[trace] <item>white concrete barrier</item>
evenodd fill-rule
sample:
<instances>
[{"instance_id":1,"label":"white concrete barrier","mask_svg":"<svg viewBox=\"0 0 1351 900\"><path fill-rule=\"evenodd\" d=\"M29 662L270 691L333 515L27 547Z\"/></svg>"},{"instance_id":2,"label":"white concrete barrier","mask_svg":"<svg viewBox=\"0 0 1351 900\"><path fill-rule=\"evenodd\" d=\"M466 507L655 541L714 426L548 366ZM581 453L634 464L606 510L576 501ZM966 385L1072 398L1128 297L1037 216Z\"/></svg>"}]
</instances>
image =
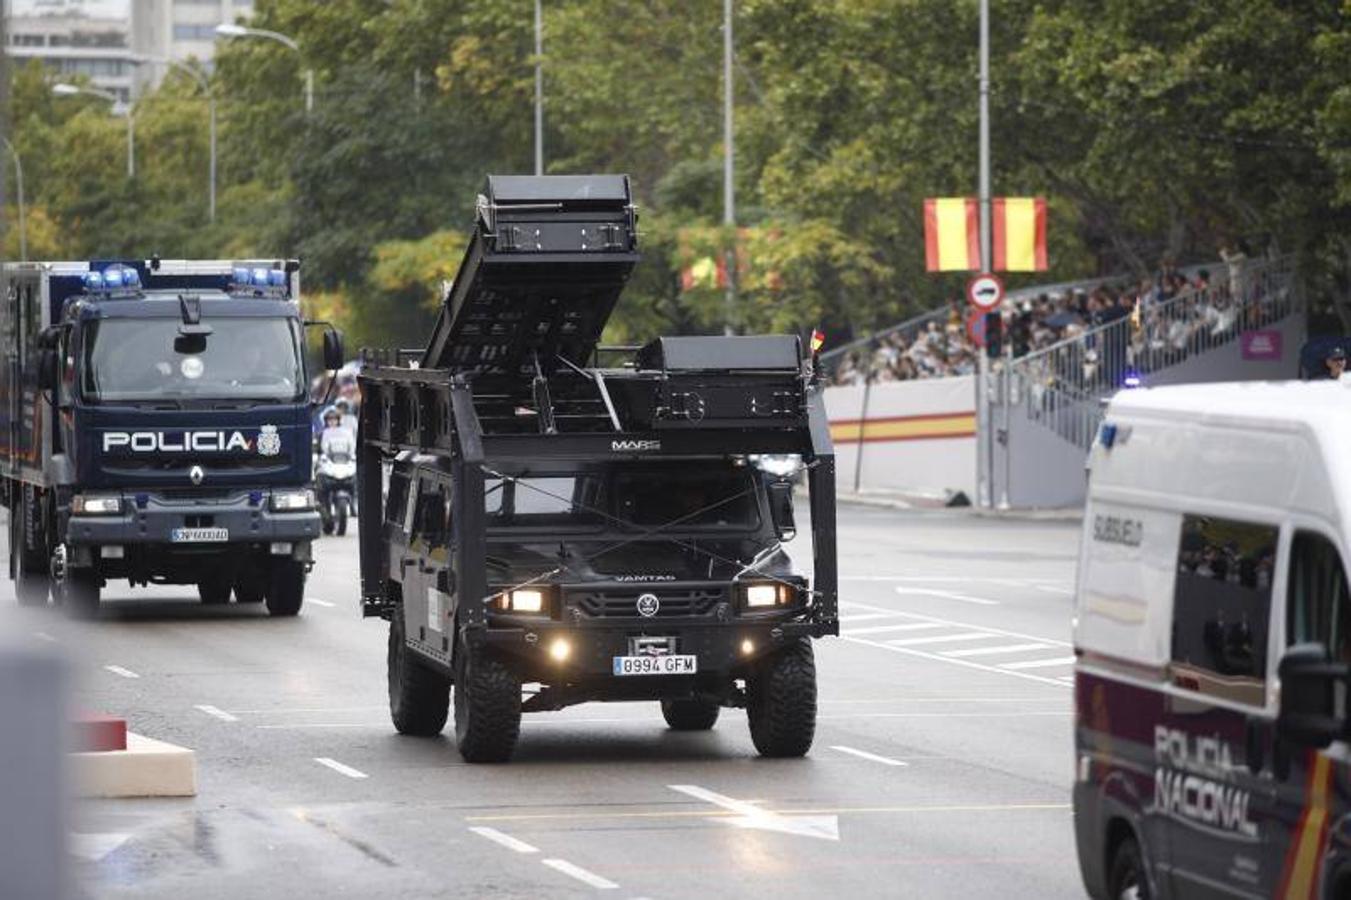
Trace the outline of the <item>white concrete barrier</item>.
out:
<instances>
[{"instance_id":1,"label":"white concrete barrier","mask_svg":"<svg viewBox=\"0 0 1351 900\"><path fill-rule=\"evenodd\" d=\"M71 753L75 793L80 796L110 798L194 796L196 792L195 753L191 750L128 732L126 750Z\"/></svg>"},{"instance_id":2,"label":"white concrete barrier","mask_svg":"<svg viewBox=\"0 0 1351 900\"><path fill-rule=\"evenodd\" d=\"M975 498L976 420L973 376L960 376L881 383L868 386L831 387L824 392L836 454L837 480L841 492L879 490L938 497L957 490Z\"/></svg>"}]
</instances>

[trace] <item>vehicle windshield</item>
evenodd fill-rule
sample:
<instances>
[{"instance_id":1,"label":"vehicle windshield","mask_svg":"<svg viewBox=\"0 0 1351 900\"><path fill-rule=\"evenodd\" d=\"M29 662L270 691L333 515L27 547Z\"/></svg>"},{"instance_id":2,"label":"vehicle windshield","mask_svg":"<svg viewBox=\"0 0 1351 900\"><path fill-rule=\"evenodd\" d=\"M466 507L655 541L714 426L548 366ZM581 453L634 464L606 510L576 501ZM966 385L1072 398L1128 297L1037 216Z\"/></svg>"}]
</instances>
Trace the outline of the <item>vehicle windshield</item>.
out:
<instances>
[{"instance_id":1,"label":"vehicle windshield","mask_svg":"<svg viewBox=\"0 0 1351 900\"><path fill-rule=\"evenodd\" d=\"M207 336L181 336L179 318L103 319L90 323L85 330L83 392L88 399L102 402L208 399L291 401L300 397L304 386L300 338L296 321L286 318L213 318L205 320L213 332Z\"/></svg>"},{"instance_id":2,"label":"vehicle windshield","mask_svg":"<svg viewBox=\"0 0 1351 900\"><path fill-rule=\"evenodd\" d=\"M661 529L676 532L700 529L750 530L761 523L753 471L743 468L682 470L662 466L591 472L575 476L524 478L511 481L490 480L485 483L485 505L490 527L541 527L606 528L614 531Z\"/></svg>"}]
</instances>

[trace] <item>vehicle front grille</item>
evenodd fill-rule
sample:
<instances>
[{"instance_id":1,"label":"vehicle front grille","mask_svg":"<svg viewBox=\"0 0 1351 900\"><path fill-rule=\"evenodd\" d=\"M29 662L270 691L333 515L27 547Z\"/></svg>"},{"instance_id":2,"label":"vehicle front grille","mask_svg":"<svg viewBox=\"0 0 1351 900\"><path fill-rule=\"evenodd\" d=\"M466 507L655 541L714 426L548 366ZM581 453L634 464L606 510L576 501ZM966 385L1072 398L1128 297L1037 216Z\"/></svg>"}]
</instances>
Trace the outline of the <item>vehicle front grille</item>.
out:
<instances>
[{"instance_id":1,"label":"vehicle front grille","mask_svg":"<svg viewBox=\"0 0 1351 900\"><path fill-rule=\"evenodd\" d=\"M659 618L706 615L712 612L715 606L727 597L726 589L716 587L689 589L666 589L654 587L650 589L627 589L608 591L583 591L570 593L570 598L581 611L590 617L611 618L643 618L638 611L638 598L645 594L654 594L661 604L654 618Z\"/></svg>"}]
</instances>

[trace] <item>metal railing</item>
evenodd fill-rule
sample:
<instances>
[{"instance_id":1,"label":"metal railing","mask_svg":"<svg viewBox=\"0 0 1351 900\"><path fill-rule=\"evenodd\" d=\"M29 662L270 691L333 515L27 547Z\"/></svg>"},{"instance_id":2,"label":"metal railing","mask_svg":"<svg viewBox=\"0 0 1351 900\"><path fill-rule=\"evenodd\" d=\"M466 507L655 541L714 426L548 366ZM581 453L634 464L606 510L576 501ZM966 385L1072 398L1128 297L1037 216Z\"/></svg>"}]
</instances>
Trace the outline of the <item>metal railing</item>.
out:
<instances>
[{"instance_id":1,"label":"metal railing","mask_svg":"<svg viewBox=\"0 0 1351 900\"><path fill-rule=\"evenodd\" d=\"M1152 374L1239 339L1242 333L1273 324L1302 308L1290 259L1248 262L1240 268L1221 269L1208 287L1184 292L1165 302L1145 305L1126 317L1090 329L1047 348L1016 359L1001 361L1011 408L1023 407L1023 414L1086 451L1090 448L1102 416L1102 399L1134 380L1147 382Z\"/></svg>"}]
</instances>

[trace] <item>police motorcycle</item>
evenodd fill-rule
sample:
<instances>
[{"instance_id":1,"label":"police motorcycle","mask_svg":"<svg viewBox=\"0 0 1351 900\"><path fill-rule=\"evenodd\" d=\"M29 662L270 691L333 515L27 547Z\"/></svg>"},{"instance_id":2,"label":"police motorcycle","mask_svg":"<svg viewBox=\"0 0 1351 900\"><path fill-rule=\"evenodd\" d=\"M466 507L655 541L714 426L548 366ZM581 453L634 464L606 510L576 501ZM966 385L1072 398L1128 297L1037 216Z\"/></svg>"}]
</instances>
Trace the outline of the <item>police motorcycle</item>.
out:
<instances>
[{"instance_id":1,"label":"police motorcycle","mask_svg":"<svg viewBox=\"0 0 1351 900\"><path fill-rule=\"evenodd\" d=\"M356 472L355 437L350 429L340 426L340 415L336 409L330 407L324 414L325 427L318 440L318 456L315 468L315 480L318 505L324 534L346 535L348 517L352 514Z\"/></svg>"}]
</instances>

